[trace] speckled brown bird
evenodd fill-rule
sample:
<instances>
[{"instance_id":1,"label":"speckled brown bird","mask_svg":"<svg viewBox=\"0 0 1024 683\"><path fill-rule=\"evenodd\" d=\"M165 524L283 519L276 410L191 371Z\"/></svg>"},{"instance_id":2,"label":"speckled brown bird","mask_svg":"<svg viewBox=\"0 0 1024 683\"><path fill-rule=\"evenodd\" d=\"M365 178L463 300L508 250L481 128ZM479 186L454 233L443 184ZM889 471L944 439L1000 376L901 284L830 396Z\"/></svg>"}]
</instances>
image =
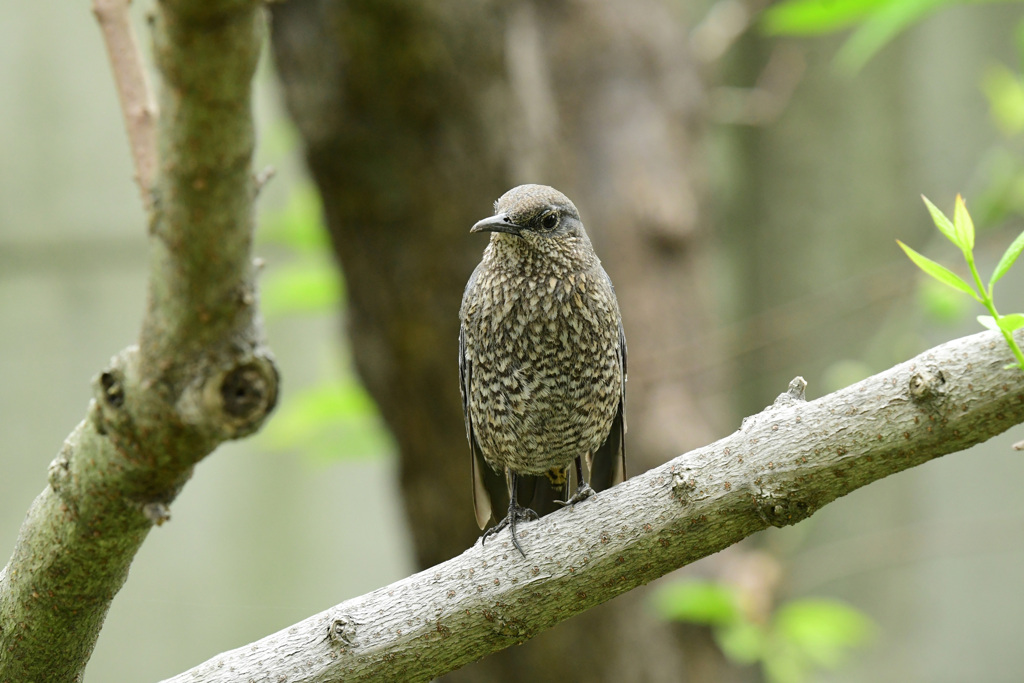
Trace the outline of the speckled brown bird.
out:
<instances>
[{"instance_id":1,"label":"speckled brown bird","mask_svg":"<svg viewBox=\"0 0 1024 683\"><path fill-rule=\"evenodd\" d=\"M483 535L483 541L508 525L514 546L526 557L516 536L516 523L551 511L558 504L574 504L625 479L625 418L626 344L614 287L594 251L574 204L558 190L542 185L521 185L506 192L495 204L495 215L475 223L470 232L492 233L482 260L469 279L462 301L459 352L460 382L467 433L472 455L473 501L480 529L507 510L507 515ZM575 494L567 498L573 464L576 484ZM584 476L583 459L589 464L590 484Z\"/></svg>"}]
</instances>

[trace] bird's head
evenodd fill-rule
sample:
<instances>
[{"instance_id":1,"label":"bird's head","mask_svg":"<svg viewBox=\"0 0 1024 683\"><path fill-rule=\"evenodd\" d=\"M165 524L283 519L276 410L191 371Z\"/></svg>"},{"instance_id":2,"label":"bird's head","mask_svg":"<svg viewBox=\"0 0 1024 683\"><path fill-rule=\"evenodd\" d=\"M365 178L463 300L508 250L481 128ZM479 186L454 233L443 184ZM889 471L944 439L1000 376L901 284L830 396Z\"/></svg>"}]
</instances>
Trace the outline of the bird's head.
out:
<instances>
[{"instance_id":1,"label":"bird's head","mask_svg":"<svg viewBox=\"0 0 1024 683\"><path fill-rule=\"evenodd\" d=\"M543 251L548 251L553 242L573 241L581 238L586 241L586 235L575 205L563 194L553 188L544 185L526 184L510 189L495 202L495 214L478 222L472 227L471 232L491 232L499 240L501 235L514 236Z\"/></svg>"}]
</instances>

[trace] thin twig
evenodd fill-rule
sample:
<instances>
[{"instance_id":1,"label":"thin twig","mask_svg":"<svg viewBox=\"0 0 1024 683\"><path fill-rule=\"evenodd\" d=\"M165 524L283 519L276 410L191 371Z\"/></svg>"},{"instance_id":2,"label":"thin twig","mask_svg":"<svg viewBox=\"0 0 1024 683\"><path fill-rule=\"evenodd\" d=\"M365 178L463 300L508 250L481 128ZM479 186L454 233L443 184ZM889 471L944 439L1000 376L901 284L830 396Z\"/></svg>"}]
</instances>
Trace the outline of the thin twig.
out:
<instances>
[{"instance_id":1,"label":"thin twig","mask_svg":"<svg viewBox=\"0 0 1024 683\"><path fill-rule=\"evenodd\" d=\"M144 66L131 23L129 11L131 0L93 0L93 10L103 34L118 92L136 172L135 179L139 185L144 207L149 211L157 158L155 128L157 111L147 80Z\"/></svg>"}]
</instances>

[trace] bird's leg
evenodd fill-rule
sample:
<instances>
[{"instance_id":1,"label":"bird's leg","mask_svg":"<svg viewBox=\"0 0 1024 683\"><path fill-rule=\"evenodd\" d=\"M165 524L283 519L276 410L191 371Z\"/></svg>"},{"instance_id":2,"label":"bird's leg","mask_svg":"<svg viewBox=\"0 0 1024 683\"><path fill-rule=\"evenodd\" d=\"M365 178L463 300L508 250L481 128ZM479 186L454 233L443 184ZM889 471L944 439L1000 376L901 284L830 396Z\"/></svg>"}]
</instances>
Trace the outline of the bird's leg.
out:
<instances>
[{"instance_id":1,"label":"bird's leg","mask_svg":"<svg viewBox=\"0 0 1024 683\"><path fill-rule=\"evenodd\" d=\"M513 544L525 559L526 555L520 545L516 536L516 524L518 520L532 521L538 519L538 514L531 509L519 505L517 499L518 474L511 473L510 500L507 516L483 534L481 544L485 543L487 538L508 526L510 530Z\"/></svg>"},{"instance_id":2,"label":"bird's leg","mask_svg":"<svg viewBox=\"0 0 1024 683\"><path fill-rule=\"evenodd\" d=\"M583 474L582 460L580 456L575 459L575 469L577 482L577 486L573 495L567 501L554 501L557 503L572 506L592 496L595 492L591 486L585 480Z\"/></svg>"}]
</instances>

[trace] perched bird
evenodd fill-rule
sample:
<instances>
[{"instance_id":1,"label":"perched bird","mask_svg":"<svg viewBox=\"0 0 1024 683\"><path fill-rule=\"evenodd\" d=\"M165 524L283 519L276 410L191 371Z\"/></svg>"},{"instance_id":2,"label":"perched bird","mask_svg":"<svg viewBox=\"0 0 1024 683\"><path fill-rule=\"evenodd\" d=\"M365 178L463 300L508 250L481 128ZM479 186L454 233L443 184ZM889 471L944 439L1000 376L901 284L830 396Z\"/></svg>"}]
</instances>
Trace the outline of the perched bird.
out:
<instances>
[{"instance_id":1,"label":"perched bird","mask_svg":"<svg viewBox=\"0 0 1024 683\"><path fill-rule=\"evenodd\" d=\"M490 241L465 290L460 311L459 369L464 414L472 458L473 501L480 529L507 510L507 515L483 535L483 539L509 526L514 546L526 557L516 536L516 523L556 509L555 504L574 504L625 479L625 418L626 344L614 287L594 251L574 204L558 190L542 185L521 185L506 192L495 204L495 215L477 222L469 232L491 232ZM576 493L569 499L571 465L575 466ZM587 459L591 484L585 478L582 461Z\"/></svg>"}]
</instances>

